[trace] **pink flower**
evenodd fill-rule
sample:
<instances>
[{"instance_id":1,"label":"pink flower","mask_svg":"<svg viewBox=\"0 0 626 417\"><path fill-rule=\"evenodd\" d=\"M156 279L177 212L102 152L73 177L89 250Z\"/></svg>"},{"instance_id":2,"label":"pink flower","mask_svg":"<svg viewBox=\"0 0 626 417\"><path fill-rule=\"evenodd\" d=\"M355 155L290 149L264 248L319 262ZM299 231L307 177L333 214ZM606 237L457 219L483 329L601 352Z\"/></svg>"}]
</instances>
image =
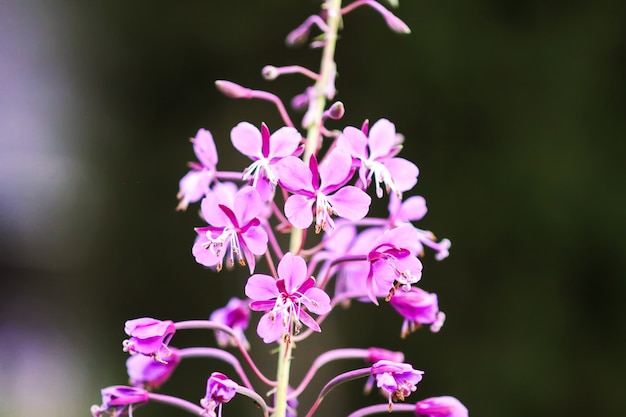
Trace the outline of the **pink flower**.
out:
<instances>
[{"instance_id":1,"label":"pink flower","mask_svg":"<svg viewBox=\"0 0 626 417\"><path fill-rule=\"evenodd\" d=\"M381 360L371 366L371 374L376 381L377 387L381 389L388 397L389 401L389 410L391 413L393 402L402 401L413 392L417 389L417 385L421 380L424 372L419 370L414 370L410 364Z\"/></svg>"},{"instance_id":2,"label":"pink flower","mask_svg":"<svg viewBox=\"0 0 626 417\"><path fill-rule=\"evenodd\" d=\"M213 372L210 376L207 381L206 396L199 402L204 410L202 414L211 417L221 417L222 404L229 402L236 394L238 384L233 381L223 374L219 372ZM217 415L215 411L216 407L218 411Z\"/></svg>"},{"instance_id":3,"label":"pink flower","mask_svg":"<svg viewBox=\"0 0 626 417\"><path fill-rule=\"evenodd\" d=\"M409 291L412 285L421 279L422 265L418 258L413 255L414 247L409 246L414 244L414 228L410 225L405 225L385 232L380 238L374 241L366 258L370 263L370 269L366 281L367 292L370 299L373 303L378 304L376 297L379 293L378 282L382 281L387 283L389 290L387 301L395 294L396 289L400 287L405 291Z\"/></svg>"},{"instance_id":4,"label":"pink flower","mask_svg":"<svg viewBox=\"0 0 626 417\"><path fill-rule=\"evenodd\" d=\"M210 320L223 324L229 327L236 333L239 340L244 347L248 348L249 344L245 336L244 332L247 328L250 320L250 310L246 301L233 297L229 301L225 307L216 310L210 315ZM237 346L233 341L233 337L226 333L219 330L215 332L219 347L226 347L230 345Z\"/></svg>"},{"instance_id":5,"label":"pink flower","mask_svg":"<svg viewBox=\"0 0 626 417\"><path fill-rule=\"evenodd\" d=\"M401 335L403 338L424 324L431 324L431 331L435 332L439 331L442 326L445 319L445 314L439 310L438 305L437 295L433 293L429 293L417 287L412 287L410 291L406 292L402 291L396 293L390 300L391 306L405 319L402 326Z\"/></svg>"},{"instance_id":6,"label":"pink flower","mask_svg":"<svg viewBox=\"0 0 626 417\"><path fill-rule=\"evenodd\" d=\"M440 397L433 397L417 402L415 411L417 416L436 417L468 417L468 410L459 400L454 397L448 396L442 396Z\"/></svg>"},{"instance_id":7,"label":"pink flower","mask_svg":"<svg viewBox=\"0 0 626 417\"><path fill-rule=\"evenodd\" d=\"M388 193L392 192L400 196L403 192L411 189L416 184L419 171L416 165L406 159L394 157L401 149L402 136L396 134L395 125L386 119L380 119L372 127L367 137L368 124L366 122L361 130L351 126L346 127L337 140L337 147L346 150L354 158L359 159L359 177L363 187L367 187L374 178L377 197L382 197L383 191L380 184L384 184Z\"/></svg>"},{"instance_id":8,"label":"pink flower","mask_svg":"<svg viewBox=\"0 0 626 417\"><path fill-rule=\"evenodd\" d=\"M421 196L413 196L403 201L392 193L388 207L390 215L389 222L392 228L406 224L411 224L411 221L419 221L425 216L427 209L425 199ZM448 256L451 243L449 239L443 239L439 242L436 242L436 237L432 232L415 228L418 244L418 254L423 257L424 246L427 246L436 251L435 260L443 260Z\"/></svg>"},{"instance_id":9,"label":"pink flower","mask_svg":"<svg viewBox=\"0 0 626 417\"><path fill-rule=\"evenodd\" d=\"M344 186L352 176L351 159L348 153L337 148L328 153L318 168L317 158L312 156L307 167L304 162L295 157L285 157L278 166L279 182L282 187L293 194L287 200L285 204L285 215L296 228L307 229L313 221L313 212L315 212L316 228L317 233L328 228L334 229L334 222L331 217L334 214L353 221L357 221L363 218L369 210L371 199L366 193L354 186Z\"/></svg>"},{"instance_id":10,"label":"pink flower","mask_svg":"<svg viewBox=\"0 0 626 417\"><path fill-rule=\"evenodd\" d=\"M126 362L127 372L129 376L129 381L131 385L147 389L152 389L160 387L163 383L167 381L177 366L180 360L176 349L170 347L167 363L158 362L151 357L140 355L131 355Z\"/></svg>"},{"instance_id":11,"label":"pink flower","mask_svg":"<svg viewBox=\"0 0 626 417\"><path fill-rule=\"evenodd\" d=\"M132 415L133 405L146 403L149 399L147 391L141 388L122 386L111 386L101 390L102 398L102 406L92 405L91 410L93 417L100 417L105 413L113 417L117 417L126 414Z\"/></svg>"},{"instance_id":12,"label":"pink flower","mask_svg":"<svg viewBox=\"0 0 626 417\"><path fill-rule=\"evenodd\" d=\"M267 275L255 274L249 278L245 288L245 294L254 301L249 305L252 310L266 312L260 320L257 329L258 334L267 344L278 340L285 334L289 334L293 330L297 334L301 327L301 322L315 331L320 331L319 325L315 321L305 310L305 308L316 314L327 314L331 309L329 296L322 290L315 287L315 279L307 275L307 267L303 258L287 253L282 258L277 269L279 280Z\"/></svg>"},{"instance_id":13,"label":"pink flower","mask_svg":"<svg viewBox=\"0 0 626 417\"><path fill-rule=\"evenodd\" d=\"M215 177L216 171L216 167L218 160L218 156L213 138L210 132L204 129L199 129L195 138L191 138L196 156L200 162L191 162L188 164L191 169L179 182L179 191L177 195L179 202L176 210L186 210L189 203L194 203L198 201L208 193L210 184Z\"/></svg>"},{"instance_id":14,"label":"pink flower","mask_svg":"<svg viewBox=\"0 0 626 417\"><path fill-rule=\"evenodd\" d=\"M231 130L231 140L235 148L245 155L251 158L254 162L244 170L243 180L252 179L252 186L257 187L258 180L269 181L273 189L277 184L278 180L277 175L274 169L275 164L279 162L284 157L297 154L300 149L300 145L302 138L299 132L294 127L283 127L279 129L271 135L267 126L263 123L260 131L254 126L247 122L241 122Z\"/></svg>"},{"instance_id":15,"label":"pink flower","mask_svg":"<svg viewBox=\"0 0 626 417\"><path fill-rule=\"evenodd\" d=\"M152 357L157 361L163 363L168 363L163 360L163 356L169 356L171 352L167 345L173 336L176 330L173 322L169 320L163 321L152 318L139 318L126 321L125 326L125 331L131 338L123 341L123 347L124 351L134 354L138 353L143 355Z\"/></svg>"},{"instance_id":16,"label":"pink flower","mask_svg":"<svg viewBox=\"0 0 626 417\"><path fill-rule=\"evenodd\" d=\"M211 193L201 201L202 216L211 226L194 229L199 235L194 244L192 252L197 262L206 266L217 266L218 273L222 268L224 256L229 252L229 267L234 266L236 256L239 264L243 266L248 263L250 272L254 272L255 264L255 255L263 255L267 249L268 236L257 216L263 211L264 206L257 191L251 187L244 187L236 193L232 203L220 198L216 193Z\"/></svg>"}]
</instances>

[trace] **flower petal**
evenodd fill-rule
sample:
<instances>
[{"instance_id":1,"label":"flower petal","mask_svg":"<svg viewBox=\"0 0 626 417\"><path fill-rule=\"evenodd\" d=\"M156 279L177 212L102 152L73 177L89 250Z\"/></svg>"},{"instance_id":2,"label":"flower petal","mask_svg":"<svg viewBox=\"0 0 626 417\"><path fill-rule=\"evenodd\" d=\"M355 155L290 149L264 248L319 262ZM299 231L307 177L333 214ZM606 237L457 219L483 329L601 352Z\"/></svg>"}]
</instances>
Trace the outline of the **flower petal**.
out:
<instances>
[{"instance_id":1,"label":"flower petal","mask_svg":"<svg viewBox=\"0 0 626 417\"><path fill-rule=\"evenodd\" d=\"M246 186L237 192L234 202L234 211L240 226L243 226L258 215L261 210L263 209L264 205L257 190L252 187Z\"/></svg>"},{"instance_id":2,"label":"flower petal","mask_svg":"<svg viewBox=\"0 0 626 417\"><path fill-rule=\"evenodd\" d=\"M192 139L194 150L196 156L203 166L210 169L214 169L218 162L218 155L213 137L208 130L202 128L197 131L196 137Z\"/></svg>"},{"instance_id":3,"label":"flower petal","mask_svg":"<svg viewBox=\"0 0 626 417\"><path fill-rule=\"evenodd\" d=\"M361 130L351 126L349 126L344 129L342 134L337 138L337 147L345 150L353 157L361 159L367 159L367 138Z\"/></svg>"},{"instance_id":4,"label":"flower petal","mask_svg":"<svg viewBox=\"0 0 626 417\"><path fill-rule=\"evenodd\" d=\"M412 196L404 201L400 206L396 213L397 220L404 221L416 221L420 220L424 217L427 212L427 208L425 200L422 196Z\"/></svg>"},{"instance_id":5,"label":"flower petal","mask_svg":"<svg viewBox=\"0 0 626 417\"><path fill-rule=\"evenodd\" d=\"M303 161L296 157L291 156L287 156L277 163L275 167L281 187L292 193L303 194L303 192L308 191L311 196L314 192L312 184L312 175L310 169Z\"/></svg>"},{"instance_id":6,"label":"flower petal","mask_svg":"<svg viewBox=\"0 0 626 417\"><path fill-rule=\"evenodd\" d=\"M406 191L412 189L417 182L417 178L419 174L418 166L407 160L402 158L393 158L384 162L384 166L389 170L392 179L396 187L400 191Z\"/></svg>"},{"instance_id":7,"label":"flower petal","mask_svg":"<svg viewBox=\"0 0 626 417\"><path fill-rule=\"evenodd\" d=\"M306 263L302 257L293 255L288 252L283 257L279 263L277 268L277 272L280 279L284 279L286 291L291 294L304 282L307 277L307 268Z\"/></svg>"},{"instance_id":8,"label":"flower petal","mask_svg":"<svg viewBox=\"0 0 626 417\"><path fill-rule=\"evenodd\" d=\"M231 130L231 140L234 146L238 151L254 160L258 159L262 157L261 148L262 150L262 141L261 132L253 125L247 122L241 122Z\"/></svg>"},{"instance_id":9,"label":"flower petal","mask_svg":"<svg viewBox=\"0 0 626 417\"><path fill-rule=\"evenodd\" d=\"M262 338L265 343L270 343L279 340L283 335L286 330L282 320L282 314L278 313L275 315L268 313L262 316L257 327L257 334Z\"/></svg>"},{"instance_id":10,"label":"flower petal","mask_svg":"<svg viewBox=\"0 0 626 417\"><path fill-rule=\"evenodd\" d=\"M304 293L304 297L302 297L302 303L306 306L309 311L316 314L326 314L331 310L330 299L327 293L323 290L319 288L311 288Z\"/></svg>"},{"instance_id":11,"label":"flower petal","mask_svg":"<svg viewBox=\"0 0 626 417\"><path fill-rule=\"evenodd\" d=\"M319 165L320 185L320 190L326 194L332 193L340 187L348 182L352 175L352 159L348 152L342 149L336 148L327 154Z\"/></svg>"},{"instance_id":12,"label":"flower petal","mask_svg":"<svg viewBox=\"0 0 626 417\"><path fill-rule=\"evenodd\" d=\"M285 214L287 218L295 228L305 229L309 227L313 220L312 208L314 200L301 195L292 195L287 200L284 207Z\"/></svg>"},{"instance_id":13,"label":"flower petal","mask_svg":"<svg viewBox=\"0 0 626 417\"><path fill-rule=\"evenodd\" d=\"M368 142L369 148L369 159L374 160L387 157L396 143L396 132L395 125L388 120L383 118L378 120L370 129Z\"/></svg>"},{"instance_id":14,"label":"flower petal","mask_svg":"<svg viewBox=\"0 0 626 417\"><path fill-rule=\"evenodd\" d=\"M352 221L359 221L367 215L371 201L371 197L361 190L353 186L347 186L342 188L334 194L327 197L331 205L336 212L338 216L346 218Z\"/></svg>"},{"instance_id":15,"label":"flower petal","mask_svg":"<svg viewBox=\"0 0 626 417\"><path fill-rule=\"evenodd\" d=\"M272 134L270 138L270 147L268 159L285 157L294 154L300 144L302 137L296 129L292 127L282 127Z\"/></svg>"},{"instance_id":16,"label":"flower petal","mask_svg":"<svg viewBox=\"0 0 626 417\"><path fill-rule=\"evenodd\" d=\"M257 274L250 276L245 287L245 294L251 299L257 301L263 301L273 299L279 296L279 293L276 286L276 280L270 276L262 274Z\"/></svg>"}]
</instances>

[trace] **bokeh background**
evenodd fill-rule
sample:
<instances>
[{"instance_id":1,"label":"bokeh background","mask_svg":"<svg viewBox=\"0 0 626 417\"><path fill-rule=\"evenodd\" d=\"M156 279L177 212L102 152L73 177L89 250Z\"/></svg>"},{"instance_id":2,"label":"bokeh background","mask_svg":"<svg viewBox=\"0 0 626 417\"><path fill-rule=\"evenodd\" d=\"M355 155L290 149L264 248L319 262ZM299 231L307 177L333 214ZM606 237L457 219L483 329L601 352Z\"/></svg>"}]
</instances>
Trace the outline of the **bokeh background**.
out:
<instances>
[{"instance_id":1,"label":"bokeh background","mask_svg":"<svg viewBox=\"0 0 626 417\"><path fill-rule=\"evenodd\" d=\"M626 353L626 186L624 164L626 129L626 48L625 3L614 0L583 1L403 0L397 12L414 31L409 37L392 34L373 10L359 9L347 16L338 49L338 98L346 104L347 114L333 129L387 116L407 138L403 154L421 167L420 182L413 192L426 197L430 212L419 225L453 241L451 256L442 263L426 256L422 287L438 293L448 321L439 335L422 330L402 341L399 337L401 319L387 306L354 305L325 323L324 333L297 347L295 379L324 348L381 346L404 351L408 360L427 374L411 400L448 393L462 399L473 416L545 417L619 415L624 408ZM226 99L212 86L215 79L228 79L253 88L272 90L286 101L306 88L307 81L296 76L267 83L259 74L264 64L317 66L319 50L285 48L284 35L318 9L318 1L147 1L3 0L0 11L0 415L10 417L89 415L89 405L100 402L99 387L126 383L123 324L129 317L152 316L177 320L206 317L243 288L245 272L215 274L195 263L190 250L198 220L195 211L175 213L177 184L194 156L188 140L201 126L211 130L217 140L222 169L242 169L247 163L229 150L229 131L240 120L279 128L281 121L269 103ZM184 363L162 390L196 402L202 397L208 372L228 369L209 360ZM342 416L363 405L385 401L376 393L363 397L360 381L333 391L319 410L321 415ZM303 415L314 394L333 373L361 365L355 362L324 370L301 402ZM176 337L178 345L213 344L212 334L190 332ZM256 343L251 352L271 375L274 361L267 346ZM182 412L152 404L135 412L140 416L184 416ZM256 413L246 401L232 401L224 416Z\"/></svg>"}]
</instances>

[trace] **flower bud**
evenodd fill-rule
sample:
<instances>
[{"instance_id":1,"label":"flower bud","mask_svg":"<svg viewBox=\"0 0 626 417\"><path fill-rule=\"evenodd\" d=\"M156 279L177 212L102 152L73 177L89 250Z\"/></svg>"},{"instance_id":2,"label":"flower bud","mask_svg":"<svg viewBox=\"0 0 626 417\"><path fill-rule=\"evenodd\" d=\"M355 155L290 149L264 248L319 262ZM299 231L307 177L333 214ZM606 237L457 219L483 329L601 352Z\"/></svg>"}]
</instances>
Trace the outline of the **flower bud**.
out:
<instances>
[{"instance_id":1,"label":"flower bud","mask_svg":"<svg viewBox=\"0 0 626 417\"><path fill-rule=\"evenodd\" d=\"M269 65L266 66L262 68L262 76L267 80L274 80L279 76L279 72L277 68L273 66Z\"/></svg>"},{"instance_id":2,"label":"flower bud","mask_svg":"<svg viewBox=\"0 0 626 417\"><path fill-rule=\"evenodd\" d=\"M251 90L229 81L223 80L216 80L215 84L218 90L228 97L233 98L251 98Z\"/></svg>"}]
</instances>

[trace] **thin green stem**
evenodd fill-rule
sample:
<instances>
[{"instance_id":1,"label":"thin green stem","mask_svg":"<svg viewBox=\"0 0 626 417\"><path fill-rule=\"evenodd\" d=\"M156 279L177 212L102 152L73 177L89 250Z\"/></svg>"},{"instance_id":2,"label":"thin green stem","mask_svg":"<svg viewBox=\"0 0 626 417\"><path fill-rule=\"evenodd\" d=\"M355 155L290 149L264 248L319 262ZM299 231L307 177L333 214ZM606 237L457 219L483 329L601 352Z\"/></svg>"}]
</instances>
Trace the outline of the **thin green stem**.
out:
<instances>
[{"instance_id":1,"label":"thin green stem","mask_svg":"<svg viewBox=\"0 0 626 417\"><path fill-rule=\"evenodd\" d=\"M323 6L326 12L328 28L324 35L325 43L322 54L319 77L314 86L315 96L309 108L310 119L303 157L305 163L309 160L310 156L316 153L321 144L321 138L323 115L327 100L328 84L334 82L336 67L334 58L338 32L341 20L341 0L327 0ZM289 383L293 344L291 330L281 338L277 368L277 383L275 397L275 406L274 417L285 417L287 410L287 398ZM302 229L293 228L290 237L290 251L297 255L303 246L304 233Z\"/></svg>"}]
</instances>

